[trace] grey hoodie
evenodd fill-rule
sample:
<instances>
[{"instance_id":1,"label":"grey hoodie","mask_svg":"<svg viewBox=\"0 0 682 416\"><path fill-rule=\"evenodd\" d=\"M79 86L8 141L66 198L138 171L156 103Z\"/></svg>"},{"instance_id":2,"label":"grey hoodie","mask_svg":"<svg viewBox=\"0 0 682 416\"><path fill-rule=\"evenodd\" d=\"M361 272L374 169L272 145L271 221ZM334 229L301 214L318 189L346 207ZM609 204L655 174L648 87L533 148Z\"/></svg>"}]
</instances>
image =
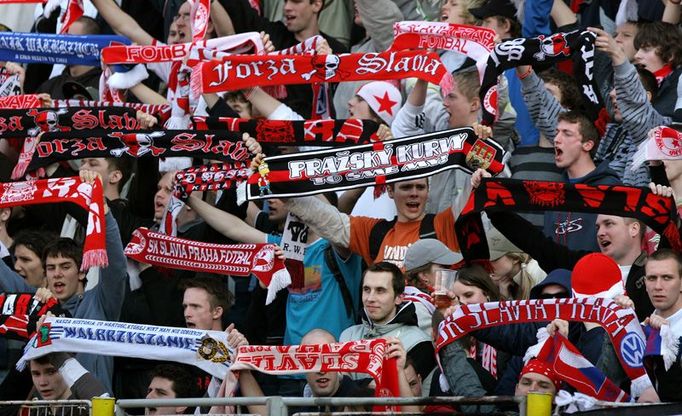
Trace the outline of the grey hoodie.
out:
<instances>
[{"instance_id":1,"label":"grey hoodie","mask_svg":"<svg viewBox=\"0 0 682 416\"><path fill-rule=\"evenodd\" d=\"M60 304L73 318L111 321L118 321L124 297L127 277L125 257L117 223L110 211L105 217L106 223L106 247L109 265L101 269L99 283L93 288L81 294L77 294ZM75 358L104 385L108 392L112 393L113 357L91 354L78 353ZM6 266L4 262L0 262L0 290L7 292L26 292L33 293L37 290L26 283L24 279Z\"/></svg>"}]
</instances>

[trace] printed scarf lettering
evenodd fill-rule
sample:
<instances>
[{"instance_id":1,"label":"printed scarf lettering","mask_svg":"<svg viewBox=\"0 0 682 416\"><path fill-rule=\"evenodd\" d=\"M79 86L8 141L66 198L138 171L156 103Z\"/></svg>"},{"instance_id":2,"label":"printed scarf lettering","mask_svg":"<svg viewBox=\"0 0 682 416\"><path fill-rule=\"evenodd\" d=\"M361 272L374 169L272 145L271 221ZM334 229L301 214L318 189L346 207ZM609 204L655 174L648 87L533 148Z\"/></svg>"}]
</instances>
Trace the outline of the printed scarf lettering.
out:
<instances>
[{"instance_id":1,"label":"printed scarf lettering","mask_svg":"<svg viewBox=\"0 0 682 416\"><path fill-rule=\"evenodd\" d=\"M414 77L438 84L444 76L448 73L437 54L411 50L412 51L390 51L380 53L300 56L294 55L261 56L243 55L235 55L224 57L222 61L201 62L196 65L192 72L191 86L193 95L250 88L256 86L264 86L334 82L401 79Z\"/></svg>"},{"instance_id":2,"label":"printed scarf lettering","mask_svg":"<svg viewBox=\"0 0 682 416\"><path fill-rule=\"evenodd\" d=\"M47 204L61 202L71 202L88 211L88 217L86 235L84 243L81 270L86 272L90 267L99 266L107 266L108 262L105 240L106 228L103 203L103 190L101 181L97 178L92 185L84 182L78 177L65 177L19 182L0 183L0 208L36 204Z\"/></svg>"},{"instance_id":3,"label":"printed scarf lettering","mask_svg":"<svg viewBox=\"0 0 682 416\"><path fill-rule=\"evenodd\" d=\"M17 369L22 370L29 361L53 352L90 353L94 351L101 355L126 357L178 362L195 366L218 378L225 378L234 357L234 353L227 342L227 333L220 331L211 331L188 328L165 327L149 325L68 318L47 317L44 324L26 346L22 357L17 363Z\"/></svg>"},{"instance_id":4,"label":"printed scarf lettering","mask_svg":"<svg viewBox=\"0 0 682 416\"><path fill-rule=\"evenodd\" d=\"M400 397L397 374L396 359L385 359L386 343L385 339L371 339L328 344L281 346L245 346L239 347L237 356L231 370L254 370L268 374L277 375L297 374L311 372L367 373L376 381L375 396L380 397ZM373 410L395 410L381 406Z\"/></svg>"},{"instance_id":5,"label":"printed scarf lettering","mask_svg":"<svg viewBox=\"0 0 682 416\"><path fill-rule=\"evenodd\" d=\"M480 167L494 174L502 172L504 150L492 140L478 139L471 128L462 128L391 140L371 144L269 157L248 180L247 195L248 200L299 196L378 185L430 176L451 169L458 169L470 173Z\"/></svg>"},{"instance_id":6,"label":"printed scarf lettering","mask_svg":"<svg viewBox=\"0 0 682 416\"><path fill-rule=\"evenodd\" d=\"M559 32L547 37L543 36L531 38L519 38L507 40L497 44L488 59L479 95L482 104L483 124L492 125L498 115L497 106L497 79L505 70L523 65L533 65L539 62L550 64L574 57L574 74L589 110L586 114L596 117L600 112L603 106L593 75L595 46L594 41L596 36L593 32L576 30L571 32Z\"/></svg>"},{"instance_id":7,"label":"printed scarf lettering","mask_svg":"<svg viewBox=\"0 0 682 416\"><path fill-rule=\"evenodd\" d=\"M42 132L65 132L75 130L88 130L99 129L116 131L117 130L136 130L141 129L135 109L123 107L102 107L98 108L73 107L69 108L61 108L31 109L27 111L17 110L7 110L0 113L0 138L20 138L28 136L35 136Z\"/></svg>"},{"instance_id":8,"label":"printed scarf lettering","mask_svg":"<svg viewBox=\"0 0 682 416\"><path fill-rule=\"evenodd\" d=\"M195 132L191 130L125 131L93 130L89 131L53 132L44 133L39 140L25 140L20 157L20 162L11 176L15 179L20 177L26 172L31 172L55 162L96 157L141 157L149 154L155 157L167 157L180 156L222 160L228 162L245 161L248 157L248 150L239 136L234 133L218 131Z\"/></svg>"},{"instance_id":9,"label":"printed scarf lettering","mask_svg":"<svg viewBox=\"0 0 682 416\"><path fill-rule=\"evenodd\" d=\"M622 308L609 298L580 298L512 301L506 302L492 302L481 304L463 305L441 323L438 332L437 350L475 330L508 324L510 322L546 322L559 319L575 322L590 322L600 324L609 336L624 370L632 381L631 394L636 397L651 385L644 368L642 360L644 355L645 343L644 334L633 310Z\"/></svg>"},{"instance_id":10,"label":"printed scarf lettering","mask_svg":"<svg viewBox=\"0 0 682 416\"><path fill-rule=\"evenodd\" d=\"M174 237L150 231L142 227L135 230L124 252L127 257L140 262L169 268L238 276L244 276L255 275L268 289L266 305L273 301L277 291L291 284L291 279L283 261L275 256L275 245L269 244L243 244L229 245L206 243Z\"/></svg>"},{"instance_id":11,"label":"printed scarf lettering","mask_svg":"<svg viewBox=\"0 0 682 416\"><path fill-rule=\"evenodd\" d=\"M59 64L74 65L100 66L100 53L103 48L112 44L130 45L130 40L122 36L106 35L64 35L32 33L1 32L0 37L0 60L21 63Z\"/></svg>"}]
</instances>

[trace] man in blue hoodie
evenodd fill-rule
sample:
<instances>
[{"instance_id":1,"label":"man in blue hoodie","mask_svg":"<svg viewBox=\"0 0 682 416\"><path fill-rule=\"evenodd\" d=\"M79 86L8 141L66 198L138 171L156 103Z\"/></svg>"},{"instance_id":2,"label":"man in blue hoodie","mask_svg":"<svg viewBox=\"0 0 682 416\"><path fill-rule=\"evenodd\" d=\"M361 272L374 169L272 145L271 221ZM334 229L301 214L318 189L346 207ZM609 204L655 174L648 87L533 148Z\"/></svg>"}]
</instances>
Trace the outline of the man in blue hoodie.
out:
<instances>
[{"instance_id":1,"label":"man in blue hoodie","mask_svg":"<svg viewBox=\"0 0 682 416\"><path fill-rule=\"evenodd\" d=\"M559 113L556 134L554 139L555 157L555 163L557 167L564 170L565 181L574 184L578 183L592 185L613 185L621 183L616 173L608 167L608 161L602 162L597 167L592 159L598 148L600 138L599 134L593 123L583 114L573 111ZM599 249L596 238L596 214L565 212L545 212L544 234L553 240L573 250L584 250L595 251Z\"/></svg>"},{"instance_id":2,"label":"man in blue hoodie","mask_svg":"<svg viewBox=\"0 0 682 416\"><path fill-rule=\"evenodd\" d=\"M82 247L72 239L61 238L50 243L45 249L43 257L47 280L47 287L59 301L60 305L74 318L110 321L118 321L125 293L127 274L125 257L117 223L104 200L104 208L106 227L106 247L109 265L101 268L99 282L92 288L86 291L86 272L80 271L82 258ZM78 353L75 358L104 385L108 392L112 393L113 358L104 355ZM25 292L34 293L36 289L28 284L24 279L6 266L4 262L0 262L0 290L8 292ZM81 179L92 182L97 175L90 171L81 171Z\"/></svg>"}]
</instances>

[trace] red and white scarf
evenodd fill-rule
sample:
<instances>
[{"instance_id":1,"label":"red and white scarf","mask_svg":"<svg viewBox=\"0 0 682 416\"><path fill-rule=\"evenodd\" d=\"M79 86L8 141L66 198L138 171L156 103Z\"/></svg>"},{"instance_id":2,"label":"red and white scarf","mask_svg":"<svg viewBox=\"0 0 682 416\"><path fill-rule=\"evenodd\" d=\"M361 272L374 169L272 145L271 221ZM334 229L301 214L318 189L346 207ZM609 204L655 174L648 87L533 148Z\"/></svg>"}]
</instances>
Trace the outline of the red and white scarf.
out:
<instances>
[{"instance_id":1,"label":"red and white scarf","mask_svg":"<svg viewBox=\"0 0 682 416\"><path fill-rule=\"evenodd\" d=\"M646 344L642 329L633 310L620 307L613 300L600 298L529 300L463 305L441 323L436 348L439 350L450 343L475 330L506 324L510 322L544 322L559 319L573 321L597 323L604 327L611 340L623 368L632 381L631 392L635 397L652 385L641 362Z\"/></svg>"},{"instance_id":2,"label":"red and white scarf","mask_svg":"<svg viewBox=\"0 0 682 416\"><path fill-rule=\"evenodd\" d=\"M416 50L407 51L391 51L379 53L299 56L295 55L270 55L262 56L236 55L227 57L222 61L201 62L193 69L191 85L194 94L236 90L258 86L301 84L313 84L323 82L336 82L372 80L402 79L408 77L416 77L434 83L440 83L444 76L448 73L437 54Z\"/></svg>"},{"instance_id":3,"label":"red and white scarf","mask_svg":"<svg viewBox=\"0 0 682 416\"><path fill-rule=\"evenodd\" d=\"M661 84L665 79L665 78L673 72L673 68L671 64L665 64L663 67L653 73L653 74L656 78L658 86L662 85Z\"/></svg>"},{"instance_id":4,"label":"red and white scarf","mask_svg":"<svg viewBox=\"0 0 682 416\"><path fill-rule=\"evenodd\" d=\"M578 350L568 339L558 333L549 338L545 329L540 329L538 337L543 339L536 345L529 349L530 354L525 355L524 360L528 360L531 354L545 364L561 379L573 387L581 393L599 400L615 402L626 402L630 400L629 395L619 388L588 360Z\"/></svg>"},{"instance_id":5,"label":"red and white scarf","mask_svg":"<svg viewBox=\"0 0 682 416\"><path fill-rule=\"evenodd\" d=\"M0 208L25 205L70 202L77 204L88 211L88 218L86 234L84 243L81 270L86 272L90 267L108 265L105 236L106 228L104 213L102 184L100 180L95 180L93 184L85 183L78 177L64 177L20 182L0 183Z\"/></svg>"},{"instance_id":6,"label":"red and white scarf","mask_svg":"<svg viewBox=\"0 0 682 416\"><path fill-rule=\"evenodd\" d=\"M380 397L400 397L396 360L386 358L386 341L380 337L379 339L348 341L350 342L314 345L276 346L245 346L239 347L237 356L230 370L254 370L268 374L279 375L320 372L367 373L376 381L375 396ZM385 409L381 410L399 410L397 409Z\"/></svg>"},{"instance_id":7,"label":"red and white scarf","mask_svg":"<svg viewBox=\"0 0 682 416\"><path fill-rule=\"evenodd\" d=\"M23 109L38 108L42 107L43 103L38 94L30 94L26 95L16 95L12 96L0 97L0 109Z\"/></svg>"},{"instance_id":8,"label":"red and white scarf","mask_svg":"<svg viewBox=\"0 0 682 416\"><path fill-rule=\"evenodd\" d=\"M286 287L291 283L291 279L283 261L275 256L275 244L245 244L227 245L207 243L174 237L150 231L142 227L134 231L130 241L124 251L127 257L140 262L169 268L238 276L247 276L254 274L268 289L266 304L271 303L275 299L277 291Z\"/></svg>"},{"instance_id":9,"label":"red and white scarf","mask_svg":"<svg viewBox=\"0 0 682 416\"><path fill-rule=\"evenodd\" d=\"M439 49L457 52L475 60L481 81L482 82L488 58L495 46L495 30L478 26L463 25L440 22L406 21L394 23L394 34L395 38L391 49L397 50L416 49Z\"/></svg>"},{"instance_id":10,"label":"red and white scarf","mask_svg":"<svg viewBox=\"0 0 682 416\"><path fill-rule=\"evenodd\" d=\"M667 160L682 160L682 132L670 127L664 126L659 126L649 131L648 135L648 139L640 144L637 151L634 155L630 169L635 170L646 161Z\"/></svg>"}]
</instances>

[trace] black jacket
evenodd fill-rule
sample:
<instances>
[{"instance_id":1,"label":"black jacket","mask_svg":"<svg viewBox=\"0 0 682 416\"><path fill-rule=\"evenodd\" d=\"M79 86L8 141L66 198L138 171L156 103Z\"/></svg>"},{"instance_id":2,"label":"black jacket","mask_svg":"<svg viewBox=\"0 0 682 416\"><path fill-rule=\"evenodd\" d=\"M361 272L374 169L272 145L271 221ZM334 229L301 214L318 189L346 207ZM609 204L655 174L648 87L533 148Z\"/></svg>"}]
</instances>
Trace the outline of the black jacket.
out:
<instances>
[{"instance_id":1,"label":"black jacket","mask_svg":"<svg viewBox=\"0 0 682 416\"><path fill-rule=\"evenodd\" d=\"M537 261L542 269L548 271L560 268L572 270L577 262L585 255L593 251L583 250L573 250L546 237L538 231L527 221L516 214L509 212L490 212L488 215L493 225L514 244ZM654 308L646 292L644 282L644 262L647 256L643 253L635 261L630 270L625 283L626 292L635 304L635 311L640 322L652 314Z\"/></svg>"}]
</instances>

